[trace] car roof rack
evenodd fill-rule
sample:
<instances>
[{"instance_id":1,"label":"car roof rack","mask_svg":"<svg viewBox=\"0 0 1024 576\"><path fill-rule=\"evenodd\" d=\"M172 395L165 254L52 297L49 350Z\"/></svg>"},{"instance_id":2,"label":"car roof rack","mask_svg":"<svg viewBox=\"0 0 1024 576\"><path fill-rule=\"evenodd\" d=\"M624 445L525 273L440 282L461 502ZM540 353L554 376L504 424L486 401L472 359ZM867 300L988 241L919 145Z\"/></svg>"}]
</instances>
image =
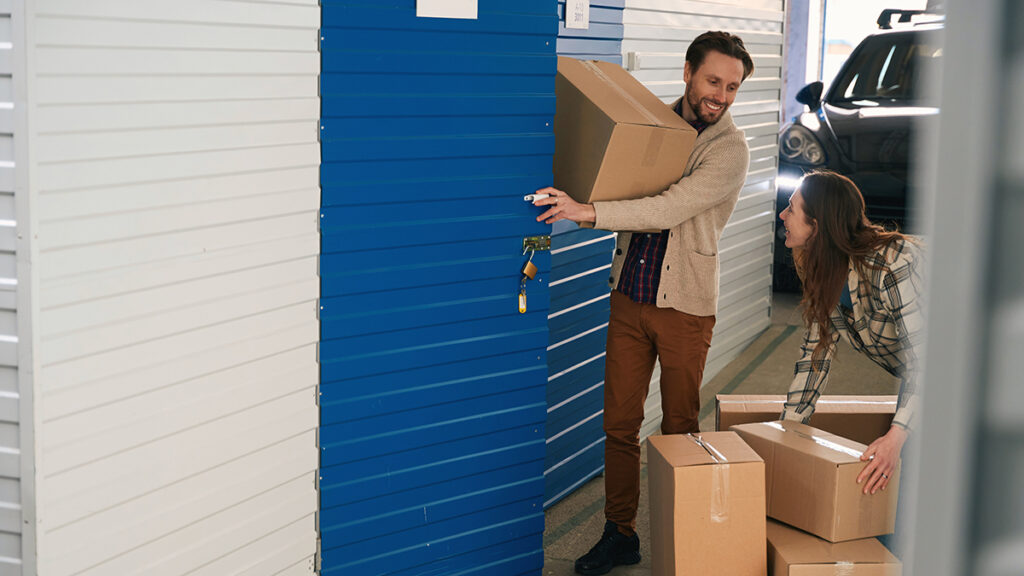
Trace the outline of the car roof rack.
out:
<instances>
[{"instance_id":1,"label":"car roof rack","mask_svg":"<svg viewBox=\"0 0 1024 576\"><path fill-rule=\"evenodd\" d=\"M880 14L877 20L878 27L883 30L887 30L892 29L892 20L893 16L899 16L898 23L909 23L914 16L925 14L926 10L884 9Z\"/></svg>"}]
</instances>

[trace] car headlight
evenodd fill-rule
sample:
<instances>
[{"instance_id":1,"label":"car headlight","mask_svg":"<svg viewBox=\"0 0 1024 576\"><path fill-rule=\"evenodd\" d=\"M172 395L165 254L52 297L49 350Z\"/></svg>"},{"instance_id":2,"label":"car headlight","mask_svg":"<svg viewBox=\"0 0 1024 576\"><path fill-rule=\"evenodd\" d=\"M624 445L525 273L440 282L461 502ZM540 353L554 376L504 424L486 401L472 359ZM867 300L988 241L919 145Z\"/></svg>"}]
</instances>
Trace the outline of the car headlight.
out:
<instances>
[{"instance_id":1,"label":"car headlight","mask_svg":"<svg viewBox=\"0 0 1024 576\"><path fill-rule=\"evenodd\" d=\"M822 165L825 161L825 153L823 148L812 132L806 128L797 124L793 124L786 129L781 136L779 146L781 156L794 164L813 166Z\"/></svg>"}]
</instances>

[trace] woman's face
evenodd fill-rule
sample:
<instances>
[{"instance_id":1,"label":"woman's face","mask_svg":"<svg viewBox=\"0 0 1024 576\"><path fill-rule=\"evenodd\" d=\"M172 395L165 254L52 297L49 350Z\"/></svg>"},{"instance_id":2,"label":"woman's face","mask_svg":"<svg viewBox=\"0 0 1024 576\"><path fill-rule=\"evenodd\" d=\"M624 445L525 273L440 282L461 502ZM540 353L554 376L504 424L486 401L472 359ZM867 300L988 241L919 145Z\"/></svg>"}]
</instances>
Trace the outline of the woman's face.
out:
<instances>
[{"instance_id":1,"label":"woman's face","mask_svg":"<svg viewBox=\"0 0 1024 576\"><path fill-rule=\"evenodd\" d=\"M815 229L813 224L809 223L804 210L804 205L801 194L799 189L791 196L789 205L780 215L785 228L786 246L791 249L805 246L806 242L813 236Z\"/></svg>"}]
</instances>

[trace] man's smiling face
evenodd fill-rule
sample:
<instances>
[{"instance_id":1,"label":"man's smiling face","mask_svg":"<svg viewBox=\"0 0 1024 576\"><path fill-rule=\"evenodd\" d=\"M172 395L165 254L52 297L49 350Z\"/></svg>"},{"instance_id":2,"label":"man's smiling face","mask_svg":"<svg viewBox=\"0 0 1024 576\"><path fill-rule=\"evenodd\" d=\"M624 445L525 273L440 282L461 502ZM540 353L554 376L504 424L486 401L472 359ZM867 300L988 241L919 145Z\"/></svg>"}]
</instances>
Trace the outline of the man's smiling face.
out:
<instances>
[{"instance_id":1,"label":"man's smiling face","mask_svg":"<svg viewBox=\"0 0 1024 576\"><path fill-rule=\"evenodd\" d=\"M703 62L696 71L691 71L689 61L684 68L684 81L686 85L684 97L687 105L684 109L684 118L691 122L698 119L709 124L717 122L734 101L739 87L744 79L744 70L742 61L711 49L706 55Z\"/></svg>"}]
</instances>

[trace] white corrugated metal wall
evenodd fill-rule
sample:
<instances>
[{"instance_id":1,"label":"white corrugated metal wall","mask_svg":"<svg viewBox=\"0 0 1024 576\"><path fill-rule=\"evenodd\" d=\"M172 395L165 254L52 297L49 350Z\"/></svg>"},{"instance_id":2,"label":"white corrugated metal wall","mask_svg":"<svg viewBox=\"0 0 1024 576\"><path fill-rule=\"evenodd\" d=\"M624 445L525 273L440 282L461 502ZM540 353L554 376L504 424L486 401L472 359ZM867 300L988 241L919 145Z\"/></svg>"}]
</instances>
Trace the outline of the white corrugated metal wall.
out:
<instances>
[{"instance_id":1,"label":"white corrugated metal wall","mask_svg":"<svg viewBox=\"0 0 1024 576\"><path fill-rule=\"evenodd\" d=\"M315 0L252 2L183 0L169 2L43 0L27 3L29 192L31 196L35 309L36 499L39 574L89 574L312 574L316 544L316 432L319 160L317 91L319 6Z\"/></svg>"},{"instance_id":2,"label":"white corrugated metal wall","mask_svg":"<svg viewBox=\"0 0 1024 576\"><path fill-rule=\"evenodd\" d=\"M626 0L624 13L623 62L632 73L665 102L671 102L683 93L682 71L686 49L694 37L708 30L723 30L740 35L754 58L755 74L745 81L731 110L737 125L744 130L750 147L751 159L747 181L733 215L723 234L720 246L721 272L720 299L714 336L705 371L706 383L770 325L772 243L782 67L784 0L719 0L715 2L674 0ZM659 370L655 371L648 401L642 437L657 431L661 422Z\"/></svg>"},{"instance_id":3,"label":"white corrugated metal wall","mask_svg":"<svg viewBox=\"0 0 1024 576\"><path fill-rule=\"evenodd\" d=\"M22 509L21 414L18 366L17 246L15 196L14 104L16 99L13 78L15 58L23 55L21 49L16 50L12 22L12 2L0 3L0 574L18 576L22 575Z\"/></svg>"}]
</instances>

